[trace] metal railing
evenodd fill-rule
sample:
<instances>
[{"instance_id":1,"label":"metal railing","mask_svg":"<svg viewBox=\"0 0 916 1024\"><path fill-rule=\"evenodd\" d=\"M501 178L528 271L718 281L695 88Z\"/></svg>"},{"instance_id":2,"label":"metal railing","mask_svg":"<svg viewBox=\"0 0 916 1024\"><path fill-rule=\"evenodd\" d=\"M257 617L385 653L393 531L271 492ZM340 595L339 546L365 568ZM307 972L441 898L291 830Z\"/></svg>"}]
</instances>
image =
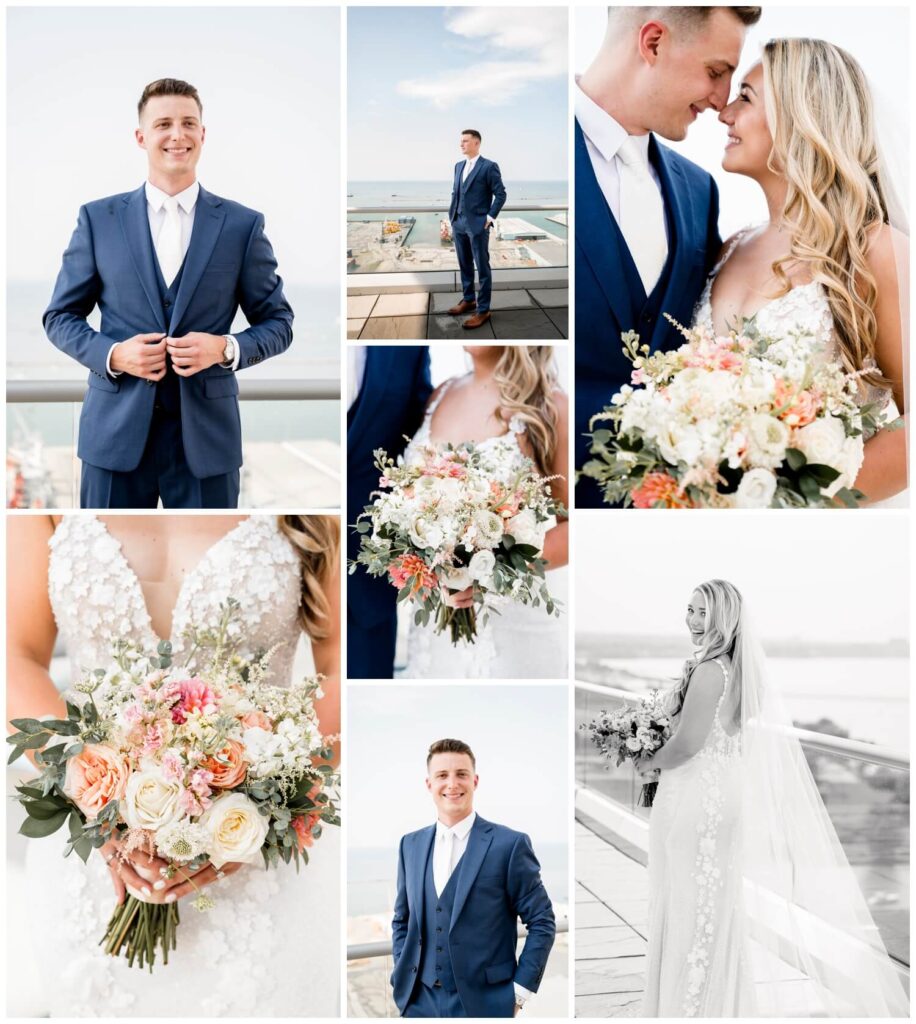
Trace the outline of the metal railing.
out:
<instances>
[{"instance_id":1,"label":"metal railing","mask_svg":"<svg viewBox=\"0 0 916 1024\"><path fill-rule=\"evenodd\" d=\"M362 213L379 214L411 212L424 213L448 213L449 205L425 206L410 205L400 206L396 204L385 206L359 206L347 208L347 213ZM503 206L501 212L551 212L568 211L568 204L519 204Z\"/></svg>"},{"instance_id":2,"label":"metal railing","mask_svg":"<svg viewBox=\"0 0 916 1024\"><path fill-rule=\"evenodd\" d=\"M818 752L845 756L855 760L887 768L910 771L910 757L908 753L894 750L892 748L798 728L793 726L780 730L799 740L802 746ZM640 695L631 691L605 685L576 680L576 689L609 697L629 703L635 703L640 699Z\"/></svg>"},{"instance_id":3,"label":"metal railing","mask_svg":"<svg viewBox=\"0 0 916 1024\"><path fill-rule=\"evenodd\" d=\"M392 954L392 942L390 939L371 942L348 944L347 949L347 961L387 956ZM569 929L568 919L563 918L556 921L556 930L557 934L567 933ZM519 939L526 937L527 932L524 926L519 923L517 933Z\"/></svg>"},{"instance_id":4,"label":"metal railing","mask_svg":"<svg viewBox=\"0 0 916 1024\"><path fill-rule=\"evenodd\" d=\"M257 379L249 380L239 377L239 399L243 401L340 400L340 378L307 380ZM6 392L7 404L44 403L82 403L88 386L83 380L25 380L7 381Z\"/></svg>"}]
</instances>

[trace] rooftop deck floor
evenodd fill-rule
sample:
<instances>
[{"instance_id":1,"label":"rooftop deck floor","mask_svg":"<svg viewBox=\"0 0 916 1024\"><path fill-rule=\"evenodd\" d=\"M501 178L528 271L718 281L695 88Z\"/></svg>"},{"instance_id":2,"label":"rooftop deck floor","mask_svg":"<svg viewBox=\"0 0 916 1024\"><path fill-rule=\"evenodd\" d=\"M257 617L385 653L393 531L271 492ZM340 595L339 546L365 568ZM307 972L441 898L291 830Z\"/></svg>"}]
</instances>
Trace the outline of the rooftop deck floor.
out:
<instances>
[{"instance_id":1,"label":"rooftop deck floor","mask_svg":"<svg viewBox=\"0 0 916 1024\"><path fill-rule=\"evenodd\" d=\"M347 337L354 340L451 340L474 338L485 340L562 340L568 337L568 288L507 288L493 290L491 304L491 318L483 327L473 330L463 330L462 325L467 316L450 316L446 311L461 300L461 293L416 291L400 293L349 295L347 301Z\"/></svg>"}]
</instances>

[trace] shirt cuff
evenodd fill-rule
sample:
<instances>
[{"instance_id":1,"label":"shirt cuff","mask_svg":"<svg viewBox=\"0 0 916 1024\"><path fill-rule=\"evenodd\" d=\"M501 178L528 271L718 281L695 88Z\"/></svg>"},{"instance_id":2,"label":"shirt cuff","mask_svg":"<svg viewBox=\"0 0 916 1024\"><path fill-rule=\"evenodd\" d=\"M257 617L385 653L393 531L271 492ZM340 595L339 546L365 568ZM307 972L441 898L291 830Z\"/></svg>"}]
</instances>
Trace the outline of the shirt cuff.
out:
<instances>
[{"instance_id":1,"label":"shirt cuff","mask_svg":"<svg viewBox=\"0 0 916 1024\"><path fill-rule=\"evenodd\" d=\"M520 985L514 982L515 999L518 1004L523 1005L533 994L533 993Z\"/></svg>"},{"instance_id":2,"label":"shirt cuff","mask_svg":"<svg viewBox=\"0 0 916 1024\"><path fill-rule=\"evenodd\" d=\"M122 371L114 371L111 366L111 360L112 354L118 343L117 342L110 347L106 360L106 370L109 375L113 377L117 377L121 375Z\"/></svg>"},{"instance_id":3,"label":"shirt cuff","mask_svg":"<svg viewBox=\"0 0 916 1024\"><path fill-rule=\"evenodd\" d=\"M226 338L231 338L234 344L235 354L231 364L221 364L226 368L231 369L233 372L237 370L240 362L240 357L241 351L240 346L235 336L231 335L225 335Z\"/></svg>"}]
</instances>

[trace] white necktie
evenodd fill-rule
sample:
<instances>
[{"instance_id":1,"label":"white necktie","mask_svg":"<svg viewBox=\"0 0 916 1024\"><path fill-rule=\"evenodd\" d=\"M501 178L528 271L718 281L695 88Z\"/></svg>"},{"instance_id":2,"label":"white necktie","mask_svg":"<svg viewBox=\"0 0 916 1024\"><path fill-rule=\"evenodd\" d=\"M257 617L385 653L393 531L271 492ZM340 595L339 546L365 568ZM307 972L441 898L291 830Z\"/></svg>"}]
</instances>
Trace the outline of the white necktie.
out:
<instances>
[{"instance_id":1,"label":"white necktie","mask_svg":"<svg viewBox=\"0 0 916 1024\"><path fill-rule=\"evenodd\" d=\"M437 896L441 895L449 880L452 872L452 861L454 853L454 833L450 830L443 833L441 842L442 848L440 857L434 863L434 880Z\"/></svg>"},{"instance_id":2,"label":"white necktie","mask_svg":"<svg viewBox=\"0 0 916 1024\"><path fill-rule=\"evenodd\" d=\"M659 190L650 173L647 156L633 137L627 137L616 152L621 164L619 169L620 201L619 225L640 276L647 295L651 293L661 274L668 252L663 200Z\"/></svg>"},{"instance_id":3,"label":"white necktie","mask_svg":"<svg viewBox=\"0 0 916 1024\"><path fill-rule=\"evenodd\" d=\"M473 166L473 162L467 159L462 177L462 181L466 181L467 177L468 177Z\"/></svg>"},{"instance_id":4,"label":"white necktie","mask_svg":"<svg viewBox=\"0 0 916 1024\"><path fill-rule=\"evenodd\" d=\"M179 270L183 259L181 232L181 225L178 206L178 201L176 197L168 197L164 200L163 207L166 213L166 218L157 238L156 252L163 278L167 287L171 285Z\"/></svg>"}]
</instances>

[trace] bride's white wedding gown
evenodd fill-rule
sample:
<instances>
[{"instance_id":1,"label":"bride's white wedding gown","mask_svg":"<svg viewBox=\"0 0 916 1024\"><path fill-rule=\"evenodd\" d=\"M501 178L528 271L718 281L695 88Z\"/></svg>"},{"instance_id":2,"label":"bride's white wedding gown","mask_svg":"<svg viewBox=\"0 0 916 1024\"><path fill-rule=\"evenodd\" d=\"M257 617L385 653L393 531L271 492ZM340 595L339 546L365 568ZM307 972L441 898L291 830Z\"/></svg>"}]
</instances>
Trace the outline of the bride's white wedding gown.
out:
<instances>
[{"instance_id":1,"label":"bride's white wedding gown","mask_svg":"<svg viewBox=\"0 0 916 1024\"><path fill-rule=\"evenodd\" d=\"M777 337L789 337L797 333L811 336L822 348L827 357L839 361L833 318L825 289L818 281L792 288L785 294L767 302L755 314L754 321L762 334ZM707 327L711 331L715 331L711 294L715 279L749 229L745 229L735 236L723 255L711 272L695 309L693 324ZM888 408L893 398L891 389L864 386L860 404L875 403L881 409ZM908 492L904 491L891 498L870 504L869 508L908 507Z\"/></svg>"},{"instance_id":2,"label":"bride's white wedding gown","mask_svg":"<svg viewBox=\"0 0 916 1024\"><path fill-rule=\"evenodd\" d=\"M534 607L496 598L498 614L491 612L487 625L479 624L476 643L452 645L448 630L436 635L432 624L423 627L410 623L407 644L407 663L401 677L434 679L441 678L565 678L567 673L567 574L564 567L546 572L546 582L551 596L563 603L560 616L549 616L543 605ZM485 449L496 464L507 469L525 458L519 443L519 437L524 431L524 424L513 417L507 433L478 442L476 447ZM434 413L452 383L448 380L438 394L428 405L423 422L406 449L404 457L409 458L412 450L431 444L430 424Z\"/></svg>"},{"instance_id":3,"label":"bride's white wedding gown","mask_svg":"<svg viewBox=\"0 0 916 1024\"><path fill-rule=\"evenodd\" d=\"M754 1016L749 966L744 961L745 949L740 866L736 861L740 848L740 814L743 786L740 731L721 720L721 710L728 688L728 670L716 659L726 678L706 743L696 755L677 768L662 771L651 812L649 836L649 899L646 980L643 1017L699 1017Z\"/></svg>"},{"instance_id":4,"label":"bride's white wedding gown","mask_svg":"<svg viewBox=\"0 0 916 1024\"><path fill-rule=\"evenodd\" d=\"M74 855L63 859L64 832L28 844L26 874L31 912L27 929L43 973L48 1015L54 1016L185 1017L214 1016L332 1016L338 1014L339 942L339 830L329 827L309 852L309 864L297 873L291 864L268 870L253 864L209 888L217 907L202 915L181 900L177 947L164 967L159 958L152 974L104 954L98 945L114 906L114 889L102 857L94 851L86 866ZM185 655L181 634L188 625L212 623L228 596L240 601L243 657L279 645L271 663L271 684L289 685L300 631L297 615L300 593L298 556L272 516L251 516L215 542L184 580L174 609L171 638L176 663ZM74 671L107 662L111 633L154 647L157 643L139 581L114 537L98 517L74 515L63 518L50 541L49 588L52 607Z\"/></svg>"}]
</instances>

